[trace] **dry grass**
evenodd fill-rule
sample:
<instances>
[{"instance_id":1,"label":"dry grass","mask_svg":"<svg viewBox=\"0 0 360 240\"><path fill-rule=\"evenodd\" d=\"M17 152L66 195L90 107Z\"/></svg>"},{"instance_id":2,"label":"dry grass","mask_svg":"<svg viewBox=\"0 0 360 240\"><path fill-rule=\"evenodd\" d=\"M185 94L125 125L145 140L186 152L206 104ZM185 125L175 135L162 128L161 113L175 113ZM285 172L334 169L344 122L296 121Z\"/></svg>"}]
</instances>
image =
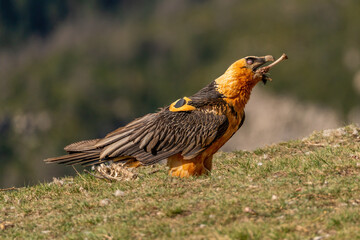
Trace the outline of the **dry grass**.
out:
<instances>
[{"instance_id":1,"label":"dry grass","mask_svg":"<svg viewBox=\"0 0 360 240\"><path fill-rule=\"evenodd\" d=\"M40 239L58 238L85 239L225 239L360 239L360 142L359 129L353 126L331 131L318 132L303 140L286 142L249 152L220 153L216 156L214 169L212 175L198 178L180 179L167 177L165 166L139 169L136 180L110 183L86 174L73 178L56 179L52 182L30 187L0 192L0 237L6 239L23 238Z\"/></svg>"}]
</instances>

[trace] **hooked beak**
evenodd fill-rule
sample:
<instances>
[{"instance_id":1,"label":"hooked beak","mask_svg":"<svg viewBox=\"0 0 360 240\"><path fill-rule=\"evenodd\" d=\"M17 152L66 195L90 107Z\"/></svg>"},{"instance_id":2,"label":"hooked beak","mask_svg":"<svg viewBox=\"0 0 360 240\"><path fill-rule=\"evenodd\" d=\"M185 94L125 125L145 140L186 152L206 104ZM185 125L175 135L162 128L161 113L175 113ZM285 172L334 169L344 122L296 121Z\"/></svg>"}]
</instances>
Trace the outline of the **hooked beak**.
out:
<instances>
[{"instance_id":1,"label":"hooked beak","mask_svg":"<svg viewBox=\"0 0 360 240\"><path fill-rule=\"evenodd\" d=\"M262 57L257 57L255 60L254 65L253 63L252 69L255 73L257 69L261 66L268 62L273 61L274 61L274 57L271 55L267 55Z\"/></svg>"}]
</instances>

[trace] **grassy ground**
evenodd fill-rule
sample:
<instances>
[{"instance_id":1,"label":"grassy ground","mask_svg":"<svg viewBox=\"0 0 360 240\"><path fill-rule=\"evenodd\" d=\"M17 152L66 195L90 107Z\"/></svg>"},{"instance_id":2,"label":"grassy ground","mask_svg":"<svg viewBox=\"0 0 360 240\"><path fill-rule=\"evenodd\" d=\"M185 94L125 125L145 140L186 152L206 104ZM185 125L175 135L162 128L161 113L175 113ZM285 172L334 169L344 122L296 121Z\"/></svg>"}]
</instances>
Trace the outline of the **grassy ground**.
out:
<instances>
[{"instance_id":1,"label":"grassy ground","mask_svg":"<svg viewBox=\"0 0 360 240\"><path fill-rule=\"evenodd\" d=\"M30 187L0 192L0 238L9 239L47 239L51 238L84 239L252 239L360 239L360 129L350 126L340 129L316 133L305 139L278 144L251 152L217 153L211 176L185 179L169 178L165 166L139 169L139 178L135 180L109 183L86 174L73 178L66 178ZM151 174L156 168L161 170Z\"/></svg>"}]
</instances>

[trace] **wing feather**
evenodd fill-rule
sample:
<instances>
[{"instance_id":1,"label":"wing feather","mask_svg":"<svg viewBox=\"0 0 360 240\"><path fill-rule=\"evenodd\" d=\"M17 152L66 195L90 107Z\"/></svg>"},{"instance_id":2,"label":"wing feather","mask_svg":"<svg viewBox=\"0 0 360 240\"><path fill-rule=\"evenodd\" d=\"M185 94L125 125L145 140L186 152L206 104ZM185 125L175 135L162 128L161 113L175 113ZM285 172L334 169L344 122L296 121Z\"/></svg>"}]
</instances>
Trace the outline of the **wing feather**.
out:
<instances>
[{"instance_id":1,"label":"wing feather","mask_svg":"<svg viewBox=\"0 0 360 240\"><path fill-rule=\"evenodd\" d=\"M142 139L140 143L139 148L142 149L146 147L148 143L152 140L152 136L153 137L155 133L154 132L150 132L146 134Z\"/></svg>"},{"instance_id":2,"label":"wing feather","mask_svg":"<svg viewBox=\"0 0 360 240\"><path fill-rule=\"evenodd\" d=\"M133 146L133 143L132 142L128 142L128 143L124 145L120 148L119 148L108 156L111 158L112 158L123 155L122 153L127 149L128 149Z\"/></svg>"},{"instance_id":3,"label":"wing feather","mask_svg":"<svg viewBox=\"0 0 360 240\"><path fill-rule=\"evenodd\" d=\"M118 133L120 134L112 135L101 140L97 142L95 146L98 148L100 148L113 143L124 138L125 137L129 136L133 131L134 130L121 129L123 130Z\"/></svg>"},{"instance_id":4,"label":"wing feather","mask_svg":"<svg viewBox=\"0 0 360 240\"><path fill-rule=\"evenodd\" d=\"M86 151L87 150L92 150L96 149L96 143L101 139L93 139L91 140L86 140L78 142L73 143L65 147L64 150L70 153Z\"/></svg>"},{"instance_id":5,"label":"wing feather","mask_svg":"<svg viewBox=\"0 0 360 240\"><path fill-rule=\"evenodd\" d=\"M106 158L114 152L124 145L126 145L128 142L129 137L128 136L126 137L121 139L111 144L105 148L103 150L100 155L100 159L104 159Z\"/></svg>"}]
</instances>

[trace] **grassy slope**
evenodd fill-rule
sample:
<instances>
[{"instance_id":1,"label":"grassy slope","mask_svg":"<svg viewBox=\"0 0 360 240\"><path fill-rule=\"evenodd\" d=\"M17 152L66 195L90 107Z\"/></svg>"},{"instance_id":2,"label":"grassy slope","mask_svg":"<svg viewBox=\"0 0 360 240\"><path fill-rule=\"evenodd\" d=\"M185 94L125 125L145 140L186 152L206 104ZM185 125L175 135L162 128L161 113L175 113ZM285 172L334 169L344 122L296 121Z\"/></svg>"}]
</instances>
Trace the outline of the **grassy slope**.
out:
<instances>
[{"instance_id":1,"label":"grassy slope","mask_svg":"<svg viewBox=\"0 0 360 240\"><path fill-rule=\"evenodd\" d=\"M130 239L161 239L170 238L178 239L186 237L192 239L210 238L217 239L305 239L317 237L324 237L328 239L360 239L360 130L351 125L343 129L315 133L306 139L278 144L251 152L217 153L215 160L215 165L211 176L186 179L168 178L164 166L156 166L162 170L152 174L153 168L140 168L138 180L108 183L85 174L75 178L67 178L57 181L11 191L0 191L0 227L8 226L0 231L0 238L47 238ZM123 196L115 196L114 192L119 189L124 192Z\"/></svg>"}]
</instances>

